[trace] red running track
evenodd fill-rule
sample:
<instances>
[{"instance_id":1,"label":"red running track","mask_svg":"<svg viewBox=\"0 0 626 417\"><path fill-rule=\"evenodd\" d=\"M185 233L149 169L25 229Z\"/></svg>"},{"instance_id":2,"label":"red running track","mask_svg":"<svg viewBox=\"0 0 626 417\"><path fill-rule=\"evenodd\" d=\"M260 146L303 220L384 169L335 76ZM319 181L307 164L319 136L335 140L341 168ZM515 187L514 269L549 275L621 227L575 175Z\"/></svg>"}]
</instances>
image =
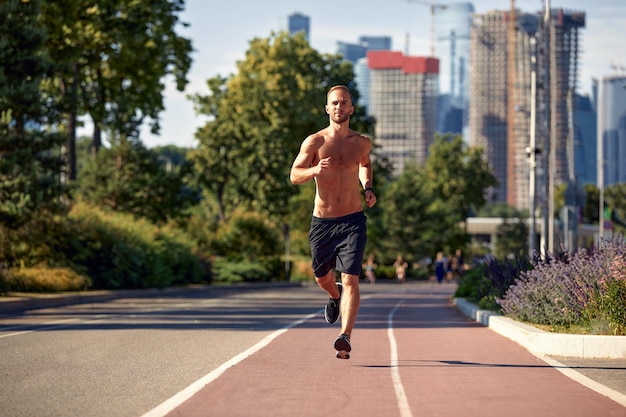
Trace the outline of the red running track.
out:
<instances>
[{"instance_id":1,"label":"red running track","mask_svg":"<svg viewBox=\"0 0 626 417\"><path fill-rule=\"evenodd\" d=\"M320 313L279 334L266 346L230 367L175 408L159 407L146 415L233 417L311 417L315 416L370 417L451 417L456 416L475 417L611 417L626 416L626 407L570 379L520 346L462 315L450 302L453 286L432 284L418 287L399 286L396 293L374 294L362 300L357 326L351 338L353 349L349 360L336 359L332 345L339 331L338 324L328 326Z\"/></svg>"}]
</instances>

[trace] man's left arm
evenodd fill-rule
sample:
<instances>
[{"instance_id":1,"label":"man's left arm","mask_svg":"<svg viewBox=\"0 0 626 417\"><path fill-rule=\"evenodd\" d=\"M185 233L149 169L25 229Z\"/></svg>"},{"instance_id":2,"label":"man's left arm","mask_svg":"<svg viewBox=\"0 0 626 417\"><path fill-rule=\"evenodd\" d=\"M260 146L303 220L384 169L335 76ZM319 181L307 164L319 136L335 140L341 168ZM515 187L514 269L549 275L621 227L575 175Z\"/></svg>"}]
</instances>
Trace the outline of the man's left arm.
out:
<instances>
[{"instance_id":1,"label":"man's left arm","mask_svg":"<svg viewBox=\"0 0 626 417\"><path fill-rule=\"evenodd\" d=\"M375 205L377 200L374 192L372 178L373 180L373 172L372 165L369 153L366 153L364 157L361 160L359 166L359 179L362 185L364 190L364 194L367 207L370 208Z\"/></svg>"}]
</instances>

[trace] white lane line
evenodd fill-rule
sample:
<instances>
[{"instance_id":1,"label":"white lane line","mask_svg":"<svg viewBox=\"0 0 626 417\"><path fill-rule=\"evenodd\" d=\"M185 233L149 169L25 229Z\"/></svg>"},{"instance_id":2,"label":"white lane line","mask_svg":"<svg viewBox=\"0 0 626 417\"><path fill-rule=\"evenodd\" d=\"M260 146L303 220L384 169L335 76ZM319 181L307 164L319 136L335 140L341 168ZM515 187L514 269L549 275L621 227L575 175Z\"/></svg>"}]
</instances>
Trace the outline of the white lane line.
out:
<instances>
[{"instance_id":1,"label":"white lane line","mask_svg":"<svg viewBox=\"0 0 626 417\"><path fill-rule=\"evenodd\" d=\"M35 332L44 331L66 327L80 320L76 318L69 319L65 319L44 323L42 324L47 327L36 328L38 329L32 329L10 333L0 335L0 338L4 338L9 337ZM7 328L1 331L16 330L22 328L26 328L39 325L21 325L19 326L14 326ZM60 323L66 323L64 324L58 324Z\"/></svg>"},{"instance_id":2,"label":"white lane line","mask_svg":"<svg viewBox=\"0 0 626 417\"><path fill-rule=\"evenodd\" d=\"M535 356L548 364L569 378L588 388L609 398L621 405L626 407L626 395L612 389L593 380L562 363L556 360L544 355L530 351Z\"/></svg>"},{"instance_id":3,"label":"white lane line","mask_svg":"<svg viewBox=\"0 0 626 417\"><path fill-rule=\"evenodd\" d=\"M282 328L267 336L259 342L240 354L234 357L203 377L196 381L186 388L143 415L142 417L163 417L179 406L211 382L216 379L221 375L229 368L237 364L268 345L276 338L287 331L289 329L299 325L319 314L319 310L318 312L310 314Z\"/></svg>"},{"instance_id":4,"label":"white lane line","mask_svg":"<svg viewBox=\"0 0 626 417\"><path fill-rule=\"evenodd\" d=\"M390 312L388 316L388 336L390 343L390 353L391 373L392 381L396 395L397 402L401 417L413 417L408 401L404 387L401 380L398 365L398 355L397 344L393 330L393 317L396 311L405 300L400 300Z\"/></svg>"}]
</instances>

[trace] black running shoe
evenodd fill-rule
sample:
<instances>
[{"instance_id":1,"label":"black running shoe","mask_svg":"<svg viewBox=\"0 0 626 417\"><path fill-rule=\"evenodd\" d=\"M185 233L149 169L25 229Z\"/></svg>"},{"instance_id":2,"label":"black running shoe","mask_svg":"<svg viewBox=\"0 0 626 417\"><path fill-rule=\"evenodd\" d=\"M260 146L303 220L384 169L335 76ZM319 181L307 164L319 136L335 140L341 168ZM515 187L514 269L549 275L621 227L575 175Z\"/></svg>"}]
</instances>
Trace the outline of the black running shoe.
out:
<instances>
[{"instance_id":1,"label":"black running shoe","mask_svg":"<svg viewBox=\"0 0 626 417\"><path fill-rule=\"evenodd\" d=\"M351 345L349 340L349 336L345 334L340 334L337 338L334 343L334 348L337 350L336 357L342 359L349 359L350 357Z\"/></svg>"},{"instance_id":2,"label":"black running shoe","mask_svg":"<svg viewBox=\"0 0 626 417\"><path fill-rule=\"evenodd\" d=\"M340 313L340 307L342 291L342 284L338 282L337 284L339 292L339 298L333 299L335 298L329 298L327 305L325 307L325 320L331 324L336 322L339 317Z\"/></svg>"}]
</instances>

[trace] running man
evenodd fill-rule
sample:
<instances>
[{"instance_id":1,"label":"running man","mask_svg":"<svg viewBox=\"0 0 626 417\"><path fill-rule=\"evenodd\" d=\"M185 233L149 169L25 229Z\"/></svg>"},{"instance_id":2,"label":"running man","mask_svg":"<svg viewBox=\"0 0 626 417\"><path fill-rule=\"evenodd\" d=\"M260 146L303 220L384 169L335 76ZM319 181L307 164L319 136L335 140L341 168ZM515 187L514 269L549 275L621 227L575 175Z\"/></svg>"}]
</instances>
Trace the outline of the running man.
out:
<instances>
[{"instance_id":1,"label":"running man","mask_svg":"<svg viewBox=\"0 0 626 417\"><path fill-rule=\"evenodd\" d=\"M324 312L327 323L335 323L341 314L341 333L334 342L338 358L349 359L351 349L350 338L357 316L360 302L359 281L366 241L366 222L359 183L364 191L365 204L370 209L377 201L372 185L372 166L369 154L372 147L371 140L349 128L350 118L354 111L351 94L346 86L339 85L331 88L327 94L326 112L329 116L329 126L305 138L291 168L290 179L293 184L303 184L315 179L316 193L309 236L312 258L312 264L317 284L330 296ZM337 284L334 271L341 272L341 282Z\"/></svg>"}]
</instances>

